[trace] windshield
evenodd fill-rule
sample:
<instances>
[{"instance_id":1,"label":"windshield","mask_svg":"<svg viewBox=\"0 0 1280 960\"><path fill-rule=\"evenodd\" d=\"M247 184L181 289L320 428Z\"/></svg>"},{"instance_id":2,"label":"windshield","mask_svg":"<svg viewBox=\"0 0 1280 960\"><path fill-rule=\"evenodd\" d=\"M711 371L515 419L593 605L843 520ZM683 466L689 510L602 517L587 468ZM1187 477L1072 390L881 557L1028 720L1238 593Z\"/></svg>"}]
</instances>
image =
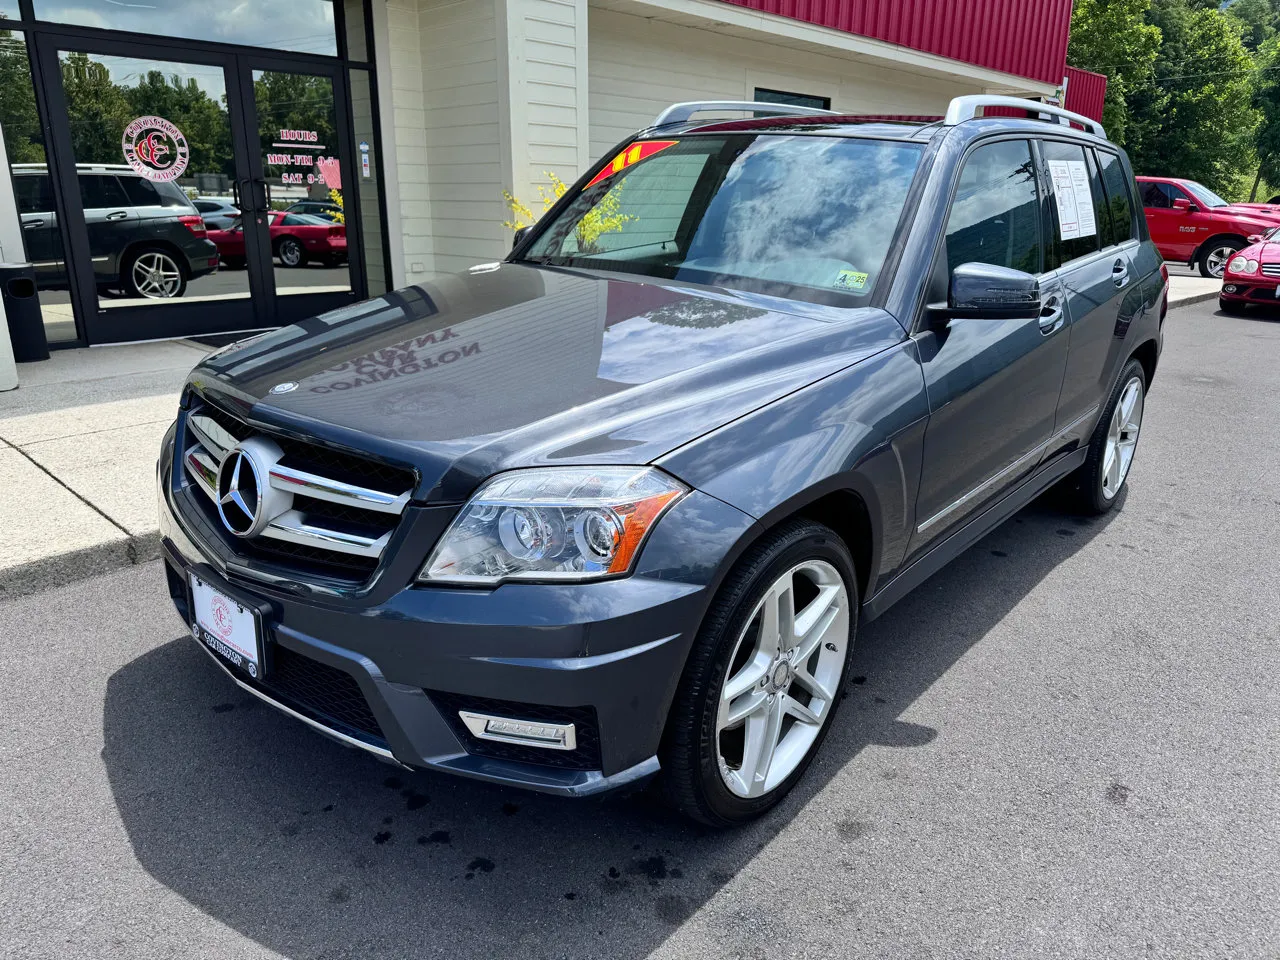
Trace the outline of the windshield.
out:
<instances>
[{"instance_id":1,"label":"windshield","mask_svg":"<svg viewBox=\"0 0 1280 960\"><path fill-rule=\"evenodd\" d=\"M1229 205L1227 201L1219 196L1211 190L1198 182L1187 182L1186 185L1200 202L1209 207L1217 207Z\"/></svg>"},{"instance_id":2,"label":"windshield","mask_svg":"<svg viewBox=\"0 0 1280 960\"><path fill-rule=\"evenodd\" d=\"M750 134L636 142L619 155L546 227L523 258L527 261L562 266L605 269L762 292L833 305L857 305L873 294L922 152L919 144L819 136Z\"/></svg>"}]
</instances>

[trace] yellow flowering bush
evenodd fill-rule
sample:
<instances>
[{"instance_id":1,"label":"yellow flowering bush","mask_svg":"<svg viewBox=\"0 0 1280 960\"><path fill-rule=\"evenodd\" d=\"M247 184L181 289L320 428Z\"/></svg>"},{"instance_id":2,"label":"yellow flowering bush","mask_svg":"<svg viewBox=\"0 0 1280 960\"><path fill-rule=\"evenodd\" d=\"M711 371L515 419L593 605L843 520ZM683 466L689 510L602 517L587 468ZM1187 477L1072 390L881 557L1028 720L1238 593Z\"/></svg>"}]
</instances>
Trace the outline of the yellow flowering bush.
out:
<instances>
[{"instance_id":1,"label":"yellow flowering bush","mask_svg":"<svg viewBox=\"0 0 1280 960\"><path fill-rule=\"evenodd\" d=\"M602 235L621 231L626 223L637 220L636 215L620 213L620 195L627 179L621 178L608 192L581 220L575 228L579 251L588 253L597 251L596 243ZM504 226L513 231L532 225L542 214L535 215L529 207L508 191L504 190L503 195L505 203L512 214L512 219L503 222ZM569 188L555 173L545 171L545 175L551 182L551 187L537 185L539 199L544 214Z\"/></svg>"}]
</instances>

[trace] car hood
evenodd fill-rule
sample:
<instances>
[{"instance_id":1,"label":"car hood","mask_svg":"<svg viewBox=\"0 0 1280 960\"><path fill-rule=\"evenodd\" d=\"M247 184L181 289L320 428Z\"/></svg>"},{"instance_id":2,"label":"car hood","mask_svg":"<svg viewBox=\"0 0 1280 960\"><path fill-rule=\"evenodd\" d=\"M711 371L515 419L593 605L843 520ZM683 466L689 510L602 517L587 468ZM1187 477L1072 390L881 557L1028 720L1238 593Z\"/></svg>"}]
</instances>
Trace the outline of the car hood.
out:
<instances>
[{"instance_id":1,"label":"car hood","mask_svg":"<svg viewBox=\"0 0 1280 960\"><path fill-rule=\"evenodd\" d=\"M1209 208L1209 212L1215 215L1246 219L1255 222L1258 226L1269 228L1280 222L1280 208L1255 204L1230 204L1225 206Z\"/></svg>"},{"instance_id":2,"label":"car hood","mask_svg":"<svg viewBox=\"0 0 1280 960\"><path fill-rule=\"evenodd\" d=\"M1275 219L1280 220L1280 205L1263 203L1241 202L1221 208L1214 208L1218 210L1226 210L1245 215L1261 216L1268 219Z\"/></svg>"},{"instance_id":3,"label":"car hood","mask_svg":"<svg viewBox=\"0 0 1280 960\"><path fill-rule=\"evenodd\" d=\"M415 499L439 501L463 500L485 477L518 466L584 463L646 463L732 420L902 340L906 334L894 318L878 308L840 309L711 288L503 263L493 264L331 312L213 354L192 372L189 384L245 419L299 436L415 467L419 475Z\"/></svg>"}]
</instances>

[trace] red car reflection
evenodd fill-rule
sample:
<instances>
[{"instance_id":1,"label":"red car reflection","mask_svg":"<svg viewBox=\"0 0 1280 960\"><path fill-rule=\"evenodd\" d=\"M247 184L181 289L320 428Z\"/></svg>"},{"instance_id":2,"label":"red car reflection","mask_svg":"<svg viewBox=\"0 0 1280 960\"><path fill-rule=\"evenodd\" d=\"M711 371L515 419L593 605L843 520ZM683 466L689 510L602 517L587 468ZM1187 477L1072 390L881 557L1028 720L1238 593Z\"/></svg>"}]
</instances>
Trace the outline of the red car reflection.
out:
<instances>
[{"instance_id":1,"label":"red car reflection","mask_svg":"<svg viewBox=\"0 0 1280 960\"><path fill-rule=\"evenodd\" d=\"M345 225L328 221L313 215L272 211L268 215L273 256L285 267L300 267L313 260L318 261L328 266L335 266L347 260L347 247ZM227 267L243 267L246 262L245 243L241 220L237 219L226 230L208 230L208 236L217 246L220 258Z\"/></svg>"}]
</instances>

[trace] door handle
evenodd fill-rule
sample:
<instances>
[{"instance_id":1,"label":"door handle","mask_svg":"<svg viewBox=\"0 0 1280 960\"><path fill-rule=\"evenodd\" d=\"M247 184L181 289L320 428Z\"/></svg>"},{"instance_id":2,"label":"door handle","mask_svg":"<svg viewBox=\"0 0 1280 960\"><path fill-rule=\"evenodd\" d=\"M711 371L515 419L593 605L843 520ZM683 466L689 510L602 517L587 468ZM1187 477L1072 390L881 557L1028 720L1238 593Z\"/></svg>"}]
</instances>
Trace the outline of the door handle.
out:
<instances>
[{"instance_id":1,"label":"door handle","mask_svg":"<svg viewBox=\"0 0 1280 960\"><path fill-rule=\"evenodd\" d=\"M114 211L106 215L105 219L109 221L116 221L126 219L128 215L127 211Z\"/></svg>"},{"instance_id":2,"label":"door handle","mask_svg":"<svg viewBox=\"0 0 1280 960\"><path fill-rule=\"evenodd\" d=\"M1129 280L1129 276L1127 268L1123 260L1118 260L1114 262L1112 273L1112 282L1119 288L1125 287Z\"/></svg>"},{"instance_id":3,"label":"door handle","mask_svg":"<svg viewBox=\"0 0 1280 960\"><path fill-rule=\"evenodd\" d=\"M45 225L45 220L41 219L36 219L32 220L23 221L23 229L31 229Z\"/></svg>"},{"instance_id":4,"label":"door handle","mask_svg":"<svg viewBox=\"0 0 1280 960\"><path fill-rule=\"evenodd\" d=\"M1064 312L1061 298L1057 295L1052 295L1045 303L1038 321L1041 333L1047 336L1055 332L1064 323Z\"/></svg>"},{"instance_id":5,"label":"door handle","mask_svg":"<svg viewBox=\"0 0 1280 960\"><path fill-rule=\"evenodd\" d=\"M256 215L266 214L269 210L267 186L265 180L258 178L242 178L237 182L239 199L244 202L240 203L241 212Z\"/></svg>"}]
</instances>

